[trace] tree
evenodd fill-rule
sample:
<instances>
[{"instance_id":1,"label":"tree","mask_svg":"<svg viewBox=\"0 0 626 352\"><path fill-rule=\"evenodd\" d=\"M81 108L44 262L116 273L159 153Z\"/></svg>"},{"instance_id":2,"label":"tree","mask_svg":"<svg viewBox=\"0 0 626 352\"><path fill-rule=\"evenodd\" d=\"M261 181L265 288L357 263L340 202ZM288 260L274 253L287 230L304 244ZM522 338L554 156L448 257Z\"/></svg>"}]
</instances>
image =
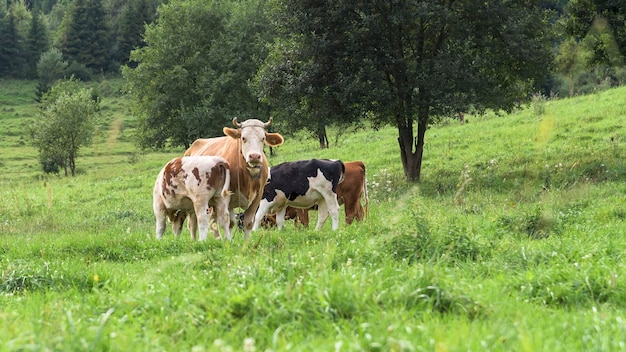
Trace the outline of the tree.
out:
<instances>
[{"instance_id":1,"label":"tree","mask_svg":"<svg viewBox=\"0 0 626 352\"><path fill-rule=\"evenodd\" d=\"M131 60L137 62L137 67L123 67L122 72L128 83L127 89L134 99L134 112L139 118L139 146L160 149L167 145L188 147L196 138L222 135L222 128L236 116L243 120L250 117L261 118L258 114L267 114L248 85L263 59L263 46L267 25L261 1L257 0L230 2L209 2L198 0L185 1L172 1L159 7L157 21L146 27L144 39L146 45L131 52Z\"/></svg>"},{"instance_id":2,"label":"tree","mask_svg":"<svg viewBox=\"0 0 626 352\"><path fill-rule=\"evenodd\" d=\"M117 62L134 67L136 63L129 63L130 52L134 49L144 46L143 40L144 28L146 24L152 23L156 14L156 8L155 3L147 0L129 0L123 8L118 18L116 35L117 39L117 43L116 58Z\"/></svg>"},{"instance_id":3,"label":"tree","mask_svg":"<svg viewBox=\"0 0 626 352\"><path fill-rule=\"evenodd\" d=\"M63 20L62 31L61 49L66 59L72 64L76 63L80 65L84 65L91 70L96 73L108 71L111 63L110 56L110 42L109 31L106 20L106 16L101 0L76 0L70 7Z\"/></svg>"},{"instance_id":4,"label":"tree","mask_svg":"<svg viewBox=\"0 0 626 352\"><path fill-rule=\"evenodd\" d=\"M17 78L23 75L23 67L24 65L22 40L17 29L15 18L11 12L9 12L6 18L0 10L0 77L10 77Z\"/></svg>"},{"instance_id":5,"label":"tree","mask_svg":"<svg viewBox=\"0 0 626 352\"><path fill-rule=\"evenodd\" d=\"M280 24L279 32L281 37L276 39L272 45L272 51L259 71L255 79L257 94L279 114L286 130L294 131L307 130L316 136L321 148L328 148L327 126L333 124L345 127L358 121L363 117L356 107L351 83L343 78L342 70L351 70L350 65L356 65L347 55L334 59L338 53L345 51L345 42L341 40L352 24L346 7L321 5L307 12L307 21L302 21L298 18L303 2L284 2L285 9L274 13L274 23ZM302 35L302 33L313 33L310 35Z\"/></svg>"},{"instance_id":6,"label":"tree","mask_svg":"<svg viewBox=\"0 0 626 352\"><path fill-rule=\"evenodd\" d=\"M285 0L279 2L284 24L295 40L307 47L305 53L322 52L318 55L306 54L296 62L297 77L313 82L320 78L319 71L310 67L334 67L333 76L322 81L323 87L331 91L321 96L335 95L337 101L352 110L357 101L363 113L370 112L376 117L375 123L392 123L398 128L398 142L405 175L408 180L415 181L420 179L426 131L433 117L454 115L472 110L481 111L487 109L510 110L524 101L537 83L548 76L552 60L548 37L546 13L535 0L486 2L481 0L462 1L426 1L408 0L379 2L365 1L300 1L295 3ZM323 24L341 23L340 30ZM413 130L417 123L417 137Z\"/></svg>"},{"instance_id":7,"label":"tree","mask_svg":"<svg viewBox=\"0 0 626 352\"><path fill-rule=\"evenodd\" d=\"M39 102L41 102L42 95L45 93L59 80L65 77L66 69L68 65L66 61L64 61L61 51L56 48L52 48L41 55L40 59L37 63L37 70L38 82L36 95Z\"/></svg>"},{"instance_id":8,"label":"tree","mask_svg":"<svg viewBox=\"0 0 626 352\"><path fill-rule=\"evenodd\" d=\"M42 54L48 50L49 46L49 38L47 30L43 21L42 13L36 11L32 15L30 28L27 39L27 49L26 54L27 70L27 74L31 79L37 76L37 64Z\"/></svg>"},{"instance_id":9,"label":"tree","mask_svg":"<svg viewBox=\"0 0 626 352\"><path fill-rule=\"evenodd\" d=\"M99 99L94 97L91 89L80 88L78 80L72 79L57 83L49 92L44 95L34 121L30 128L33 145L38 149L40 161L45 172L56 172L60 166L64 169L65 176L68 176L68 169L74 177L76 170L76 158L81 147L90 143L92 139L95 127L96 117L99 110Z\"/></svg>"}]
</instances>

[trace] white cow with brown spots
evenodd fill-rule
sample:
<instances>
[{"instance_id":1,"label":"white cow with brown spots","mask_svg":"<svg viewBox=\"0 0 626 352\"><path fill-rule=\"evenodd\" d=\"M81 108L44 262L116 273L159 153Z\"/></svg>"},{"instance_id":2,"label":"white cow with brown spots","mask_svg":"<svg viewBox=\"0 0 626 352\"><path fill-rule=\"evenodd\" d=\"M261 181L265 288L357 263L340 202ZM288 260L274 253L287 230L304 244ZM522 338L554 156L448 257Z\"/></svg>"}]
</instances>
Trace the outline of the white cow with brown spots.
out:
<instances>
[{"instance_id":1,"label":"white cow with brown spots","mask_svg":"<svg viewBox=\"0 0 626 352\"><path fill-rule=\"evenodd\" d=\"M214 208L218 223L223 231L223 238L231 240L229 205L231 196L229 189L231 179L229 165L223 157L213 156L190 156L175 158L166 164L157 177L153 193L153 207L156 220L156 238L161 239L165 229L167 216L172 223L172 228L176 237L180 236L185 219L189 214L189 221L188 225L192 239L196 239L196 233L199 228L199 241L206 241L209 228L210 206ZM215 229L217 236L220 230Z\"/></svg>"}]
</instances>

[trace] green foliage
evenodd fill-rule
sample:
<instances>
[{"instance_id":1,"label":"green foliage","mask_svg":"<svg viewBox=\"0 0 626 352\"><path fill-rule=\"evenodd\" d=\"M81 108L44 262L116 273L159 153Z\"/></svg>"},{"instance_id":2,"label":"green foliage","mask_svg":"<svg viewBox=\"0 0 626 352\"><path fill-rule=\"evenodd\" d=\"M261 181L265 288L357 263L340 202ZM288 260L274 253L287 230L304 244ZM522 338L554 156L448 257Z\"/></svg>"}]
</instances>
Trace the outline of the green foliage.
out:
<instances>
[{"instance_id":1,"label":"green foliage","mask_svg":"<svg viewBox=\"0 0 626 352\"><path fill-rule=\"evenodd\" d=\"M626 54L626 30L623 25L623 19L626 14L626 5L620 1L594 0L576 0L574 1L569 1L565 8L567 14L564 18L565 32L575 38L586 38L592 42L591 47L592 57L589 63L593 66L597 64L615 66L617 59L620 65L623 65L623 59Z\"/></svg>"},{"instance_id":2,"label":"green foliage","mask_svg":"<svg viewBox=\"0 0 626 352\"><path fill-rule=\"evenodd\" d=\"M141 0L132 0L125 3L121 10L119 17L116 33L117 41L117 52L116 61L124 65L127 64L134 67L135 63L129 62L130 52L134 49L145 45L143 41L144 26L153 22L156 15L156 5L155 1Z\"/></svg>"},{"instance_id":3,"label":"green foliage","mask_svg":"<svg viewBox=\"0 0 626 352\"><path fill-rule=\"evenodd\" d=\"M7 14L0 10L0 77L6 77L19 78L23 77L24 73L23 69L24 65L24 60L22 44L22 38L18 30L15 15L11 11Z\"/></svg>"},{"instance_id":4,"label":"green foliage","mask_svg":"<svg viewBox=\"0 0 626 352\"><path fill-rule=\"evenodd\" d=\"M37 64L38 83L36 92L39 102L44 93L45 93L59 80L65 77L67 66L67 62L63 60L62 52L56 48L52 48L42 54Z\"/></svg>"},{"instance_id":5,"label":"green foliage","mask_svg":"<svg viewBox=\"0 0 626 352\"><path fill-rule=\"evenodd\" d=\"M63 30L61 37L61 49L64 55L71 64L76 63L80 65L84 65L95 73L107 72L112 70L110 52L110 46L111 40L103 5L101 0L79 0L73 2L70 7L63 20L64 22L62 26Z\"/></svg>"},{"instance_id":6,"label":"green foliage","mask_svg":"<svg viewBox=\"0 0 626 352\"><path fill-rule=\"evenodd\" d=\"M139 143L142 147L161 148L167 145L178 146L189 146L196 138L223 135L222 129L235 115L241 119L254 118L265 119L268 112L261 110L258 101L248 86L248 82L253 76L262 59L265 36L268 24L261 7L256 0L229 3L213 2L207 5L205 1L194 0L190 1L175 1L160 7L158 21L146 27L145 40L147 45L132 52L130 60L138 63L136 68L124 67L122 71L128 82L128 90L135 100L134 111L139 118Z\"/></svg>"},{"instance_id":7,"label":"green foliage","mask_svg":"<svg viewBox=\"0 0 626 352\"><path fill-rule=\"evenodd\" d=\"M36 78L41 71L38 70L38 63L43 53L47 51L50 45L49 34L45 25L43 15L39 12L33 12L31 23L27 38L27 44L28 50L26 51L27 73L27 77L32 78Z\"/></svg>"},{"instance_id":8,"label":"green foliage","mask_svg":"<svg viewBox=\"0 0 626 352\"><path fill-rule=\"evenodd\" d=\"M66 177L69 169L73 177L76 172L76 158L81 147L90 143L92 139L95 126L96 115L99 109L99 98L94 98L90 89L79 88L78 82L73 78L67 81L62 81L53 86L51 90L42 97L41 106L30 130L33 144L39 151L41 164L46 172L58 172L59 167L64 168Z\"/></svg>"},{"instance_id":9,"label":"green foliage","mask_svg":"<svg viewBox=\"0 0 626 352\"><path fill-rule=\"evenodd\" d=\"M552 61L547 15L536 3L511 1L486 4L482 0L459 3L406 2L379 4L366 1L299 2L279 1L276 9L282 37L273 44L274 53L270 55L257 80L261 94L272 102L292 99L296 102L279 102L279 107L302 111L307 118L302 122L309 130L318 131L332 121L340 125L371 115L376 125L390 124L397 127L401 158L406 178L417 182L420 178L426 131L432 118L488 109L510 111L547 78Z\"/></svg>"}]
</instances>

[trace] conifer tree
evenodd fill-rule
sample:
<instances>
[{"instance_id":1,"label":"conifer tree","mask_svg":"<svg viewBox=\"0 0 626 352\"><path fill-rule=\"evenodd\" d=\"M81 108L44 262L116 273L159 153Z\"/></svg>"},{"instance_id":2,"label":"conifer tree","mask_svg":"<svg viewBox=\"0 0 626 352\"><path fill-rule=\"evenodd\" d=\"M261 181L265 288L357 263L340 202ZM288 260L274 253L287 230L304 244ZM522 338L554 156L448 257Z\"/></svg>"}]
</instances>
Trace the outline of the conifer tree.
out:
<instances>
[{"instance_id":1,"label":"conifer tree","mask_svg":"<svg viewBox=\"0 0 626 352\"><path fill-rule=\"evenodd\" d=\"M37 75L37 64L42 54L47 51L50 45L48 31L43 21L42 14L38 11L33 11L31 24L27 39L26 61L27 65L26 73L28 78L35 78Z\"/></svg>"},{"instance_id":2,"label":"conifer tree","mask_svg":"<svg viewBox=\"0 0 626 352\"><path fill-rule=\"evenodd\" d=\"M136 67L136 63L129 63L130 52L134 49L139 48L144 46L143 35L145 31L144 26L152 22L156 14L156 8L149 0L129 0L127 4L123 9L118 20L116 61L122 64L127 64L132 67Z\"/></svg>"},{"instance_id":3,"label":"conifer tree","mask_svg":"<svg viewBox=\"0 0 626 352\"><path fill-rule=\"evenodd\" d=\"M62 51L66 59L71 63L75 63L83 65L95 72L107 71L110 65L110 57L109 53L110 49L109 32L106 20L106 15L101 0L76 0L73 4L63 20Z\"/></svg>"},{"instance_id":4,"label":"conifer tree","mask_svg":"<svg viewBox=\"0 0 626 352\"><path fill-rule=\"evenodd\" d=\"M14 16L10 13L5 17L0 11L0 39L0 77L13 77L15 78L23 76L23 61L21 39L17 30Z\"/></svg>"}]
</instances>

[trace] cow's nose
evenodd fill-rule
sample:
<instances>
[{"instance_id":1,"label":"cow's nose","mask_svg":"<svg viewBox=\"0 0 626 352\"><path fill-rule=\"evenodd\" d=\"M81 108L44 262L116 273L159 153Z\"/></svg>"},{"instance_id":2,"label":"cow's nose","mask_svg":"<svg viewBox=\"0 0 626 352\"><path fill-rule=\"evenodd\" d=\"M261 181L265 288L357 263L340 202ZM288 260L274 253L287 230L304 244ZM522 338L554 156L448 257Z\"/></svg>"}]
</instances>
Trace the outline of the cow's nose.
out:
<instances>
[{"instance_id":1,"label":"cow's nose","mask_svg":"<svg viewBox=\"0 0 626 352\"><path fill-rule=\"evenodd\" d=\"M261 154L256 153L252 153L249 155L250 161L250 162L255 163L259 163L261 160Z\"/></svg>"}]
</instances>

